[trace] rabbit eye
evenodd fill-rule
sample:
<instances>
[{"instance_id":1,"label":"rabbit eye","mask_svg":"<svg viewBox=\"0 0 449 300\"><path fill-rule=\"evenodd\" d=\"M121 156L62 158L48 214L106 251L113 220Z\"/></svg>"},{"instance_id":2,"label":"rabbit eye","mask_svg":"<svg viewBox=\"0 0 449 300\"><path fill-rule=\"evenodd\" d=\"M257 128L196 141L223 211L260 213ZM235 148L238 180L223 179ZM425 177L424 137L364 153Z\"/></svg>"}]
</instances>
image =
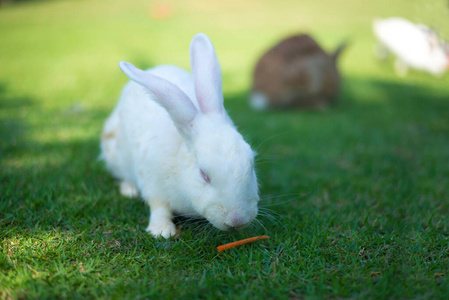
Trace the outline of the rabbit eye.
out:
<instances>
[{"instance_id":1,"label":"rabbit eye","mask_svg":"<svg viewBox=\"0 0 449 300\"><path fill-rule=\"evenodd\" d=\"M202 177L206 183L210 183L210 179L200 168L200 173Z\"/></svg>"}]
</instances>

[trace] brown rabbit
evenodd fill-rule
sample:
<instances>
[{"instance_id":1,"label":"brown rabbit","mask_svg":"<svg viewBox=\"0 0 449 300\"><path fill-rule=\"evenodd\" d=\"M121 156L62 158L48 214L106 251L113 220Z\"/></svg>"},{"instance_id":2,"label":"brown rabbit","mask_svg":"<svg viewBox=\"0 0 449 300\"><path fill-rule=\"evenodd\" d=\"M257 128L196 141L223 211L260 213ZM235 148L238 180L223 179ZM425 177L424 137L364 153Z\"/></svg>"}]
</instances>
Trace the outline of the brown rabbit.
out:
<instances>
[{"instance_id":1,"label":"brown rabbit","mask_svg":"<svg viewBox=\"0 0 449 300\"><path fill-rule=\"evenodd\" d=\"M345 42L331 55L327 54L310 36L303 34L285 39L264 54L257 63L254 73L254 79L250 101L251 106L255 109L280 108L287 108L291 107L300 108L317 108L329 105L335 101L335 97L338 91L340 82L340 76L336 65L336 61L342 50L347 46Z\"/></svg>"}]
</instances>

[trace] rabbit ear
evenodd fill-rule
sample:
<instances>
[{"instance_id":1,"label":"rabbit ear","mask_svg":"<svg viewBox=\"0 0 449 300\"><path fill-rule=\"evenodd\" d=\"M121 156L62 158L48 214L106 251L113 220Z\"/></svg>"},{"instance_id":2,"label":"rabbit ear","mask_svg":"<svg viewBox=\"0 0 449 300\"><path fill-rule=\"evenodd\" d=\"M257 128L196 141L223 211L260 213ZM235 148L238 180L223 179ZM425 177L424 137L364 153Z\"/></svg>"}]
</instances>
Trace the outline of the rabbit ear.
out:
<instances>
[{"instance_id":1,"label":"rabbit ear","mask_svg":"<svg viewBox=\"0 0 449 300\"><path fill-rule=\"evenodd\" d=\"M147 72L140 70L130 63L121 61L119 65L121 70L132 80L141 85L147 89L156 96L154 100L158 102L163 107L164 107L169 114L175 125L182 134L188 134L192 127L192 122L197 114L197 110L187 95L177 86L164 79Z\"/></svg>"},{"instance_id":2,"label":"rabbit ear","mask_svg":"<svg viewBox=\"0 0 449 300\"><path fill-rule=\"evenodd\" d=\"M221 69L212 43L208 37L202 33L198 33L193 39L190 45L190 53L191 67L194 77L196 95L201 111L206 114L211 112L220 113L224 113L222 86Z\"/></svg>"}]
</instances>

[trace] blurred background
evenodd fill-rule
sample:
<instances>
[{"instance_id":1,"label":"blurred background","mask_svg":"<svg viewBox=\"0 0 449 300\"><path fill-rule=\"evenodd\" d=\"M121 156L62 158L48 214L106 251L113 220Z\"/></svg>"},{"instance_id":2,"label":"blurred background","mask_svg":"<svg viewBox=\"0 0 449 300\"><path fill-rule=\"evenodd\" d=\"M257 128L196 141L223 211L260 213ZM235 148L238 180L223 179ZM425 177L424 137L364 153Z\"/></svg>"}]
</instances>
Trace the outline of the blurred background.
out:
<instances>
[{"instance_id":1,"label":"blurred background","mask_svg":"<svg viewBox=\"0 0 449 300\"><path fill-rule=\"evenodd\" d=\"M373 58L374 37L372 30L372 19L400 16L417 23L422 23L437 29L443 37L449 38L449 21L448 2L444 0L409 0L377 1L341 0L317 1L207 1L137 1L101 0L79 1L13 1L3 0L0 9L0 28L1 38L0 61L0 79L9 92L17 92L34 98L45 107L61 107L75 103L87 107L112 107L122 85L127 80L117 67L119 60L129 61L143 68L165 63L175 64L189 69L188 45L195 33L203 32L210 36L216 47L223 71L225 93L241 92L249 89L253 67L261 54L286 36L298 33L310 33L326 51L332 51L344 40L349 40L350 44L339 65L345 77L374 78L395 78L388 66L380 64ZM430 76L414 74L405 81L433 81L442 85L445 80L436 80Z\"/></svg>"}]
</instances>

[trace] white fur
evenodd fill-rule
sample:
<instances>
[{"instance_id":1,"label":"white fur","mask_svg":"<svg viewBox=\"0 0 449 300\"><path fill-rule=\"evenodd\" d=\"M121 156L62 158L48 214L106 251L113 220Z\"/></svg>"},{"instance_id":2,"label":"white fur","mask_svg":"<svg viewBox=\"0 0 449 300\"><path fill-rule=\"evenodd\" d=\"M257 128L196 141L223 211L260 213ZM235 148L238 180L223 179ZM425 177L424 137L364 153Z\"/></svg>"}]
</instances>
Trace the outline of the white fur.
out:
<instances>
[{"instance_id":1,"label":"white fur","mask_svg":"<svg viewBox=\"0 0 449 300\"><path fill-rule=\"evenodd\" d=\"M120 184L120 192L123 196L131 198L137 197L139 196L139 192L137 189L133 184L126 181L122 181Z\"/></svg>"},{"instance_id":2,"label":"white fur","mask_svg":"<svg viewBox=\"0 0 449 300\"><path fill-rule=\"evenodd\" d=\"M378 39L385 47L396 55L400 61L406 66L417 69L424 70L436 75L442 75L449 66L448 55L444 50L435 33L430 29L422 25L412 23L404 19L398 18L391 18L382 20L375 20L373 24L374 32Z\"/></svg>"},{"instance_id":3,"label":"white fur","mask_svg":"<svg viewBox=\"0 0 449 300\"><path fill-rule=\"evenodd\" d=\"M151 211L150 222L147 230L155 236L162 236L166 238L175 234L175 227L171 219L174 214L204 217L217 228L224 230L246 226L257 216L258 190L254 168L254 153L238 132L224 109L221 82L221 71L212 43L206 35L198 34L193 38L190 49L193 76L187 71L174 66L159 66L146 71L140 70L128 63L121 62L120 67L125 74L133 80L126 85L115 109L105 124L101 140L102 156L109 170L125 183L125 194L135 195L137 190L149 205ZM210 183L206 182L201 175L200 168L210 179Z\"/></svg>"}]
</instances>

